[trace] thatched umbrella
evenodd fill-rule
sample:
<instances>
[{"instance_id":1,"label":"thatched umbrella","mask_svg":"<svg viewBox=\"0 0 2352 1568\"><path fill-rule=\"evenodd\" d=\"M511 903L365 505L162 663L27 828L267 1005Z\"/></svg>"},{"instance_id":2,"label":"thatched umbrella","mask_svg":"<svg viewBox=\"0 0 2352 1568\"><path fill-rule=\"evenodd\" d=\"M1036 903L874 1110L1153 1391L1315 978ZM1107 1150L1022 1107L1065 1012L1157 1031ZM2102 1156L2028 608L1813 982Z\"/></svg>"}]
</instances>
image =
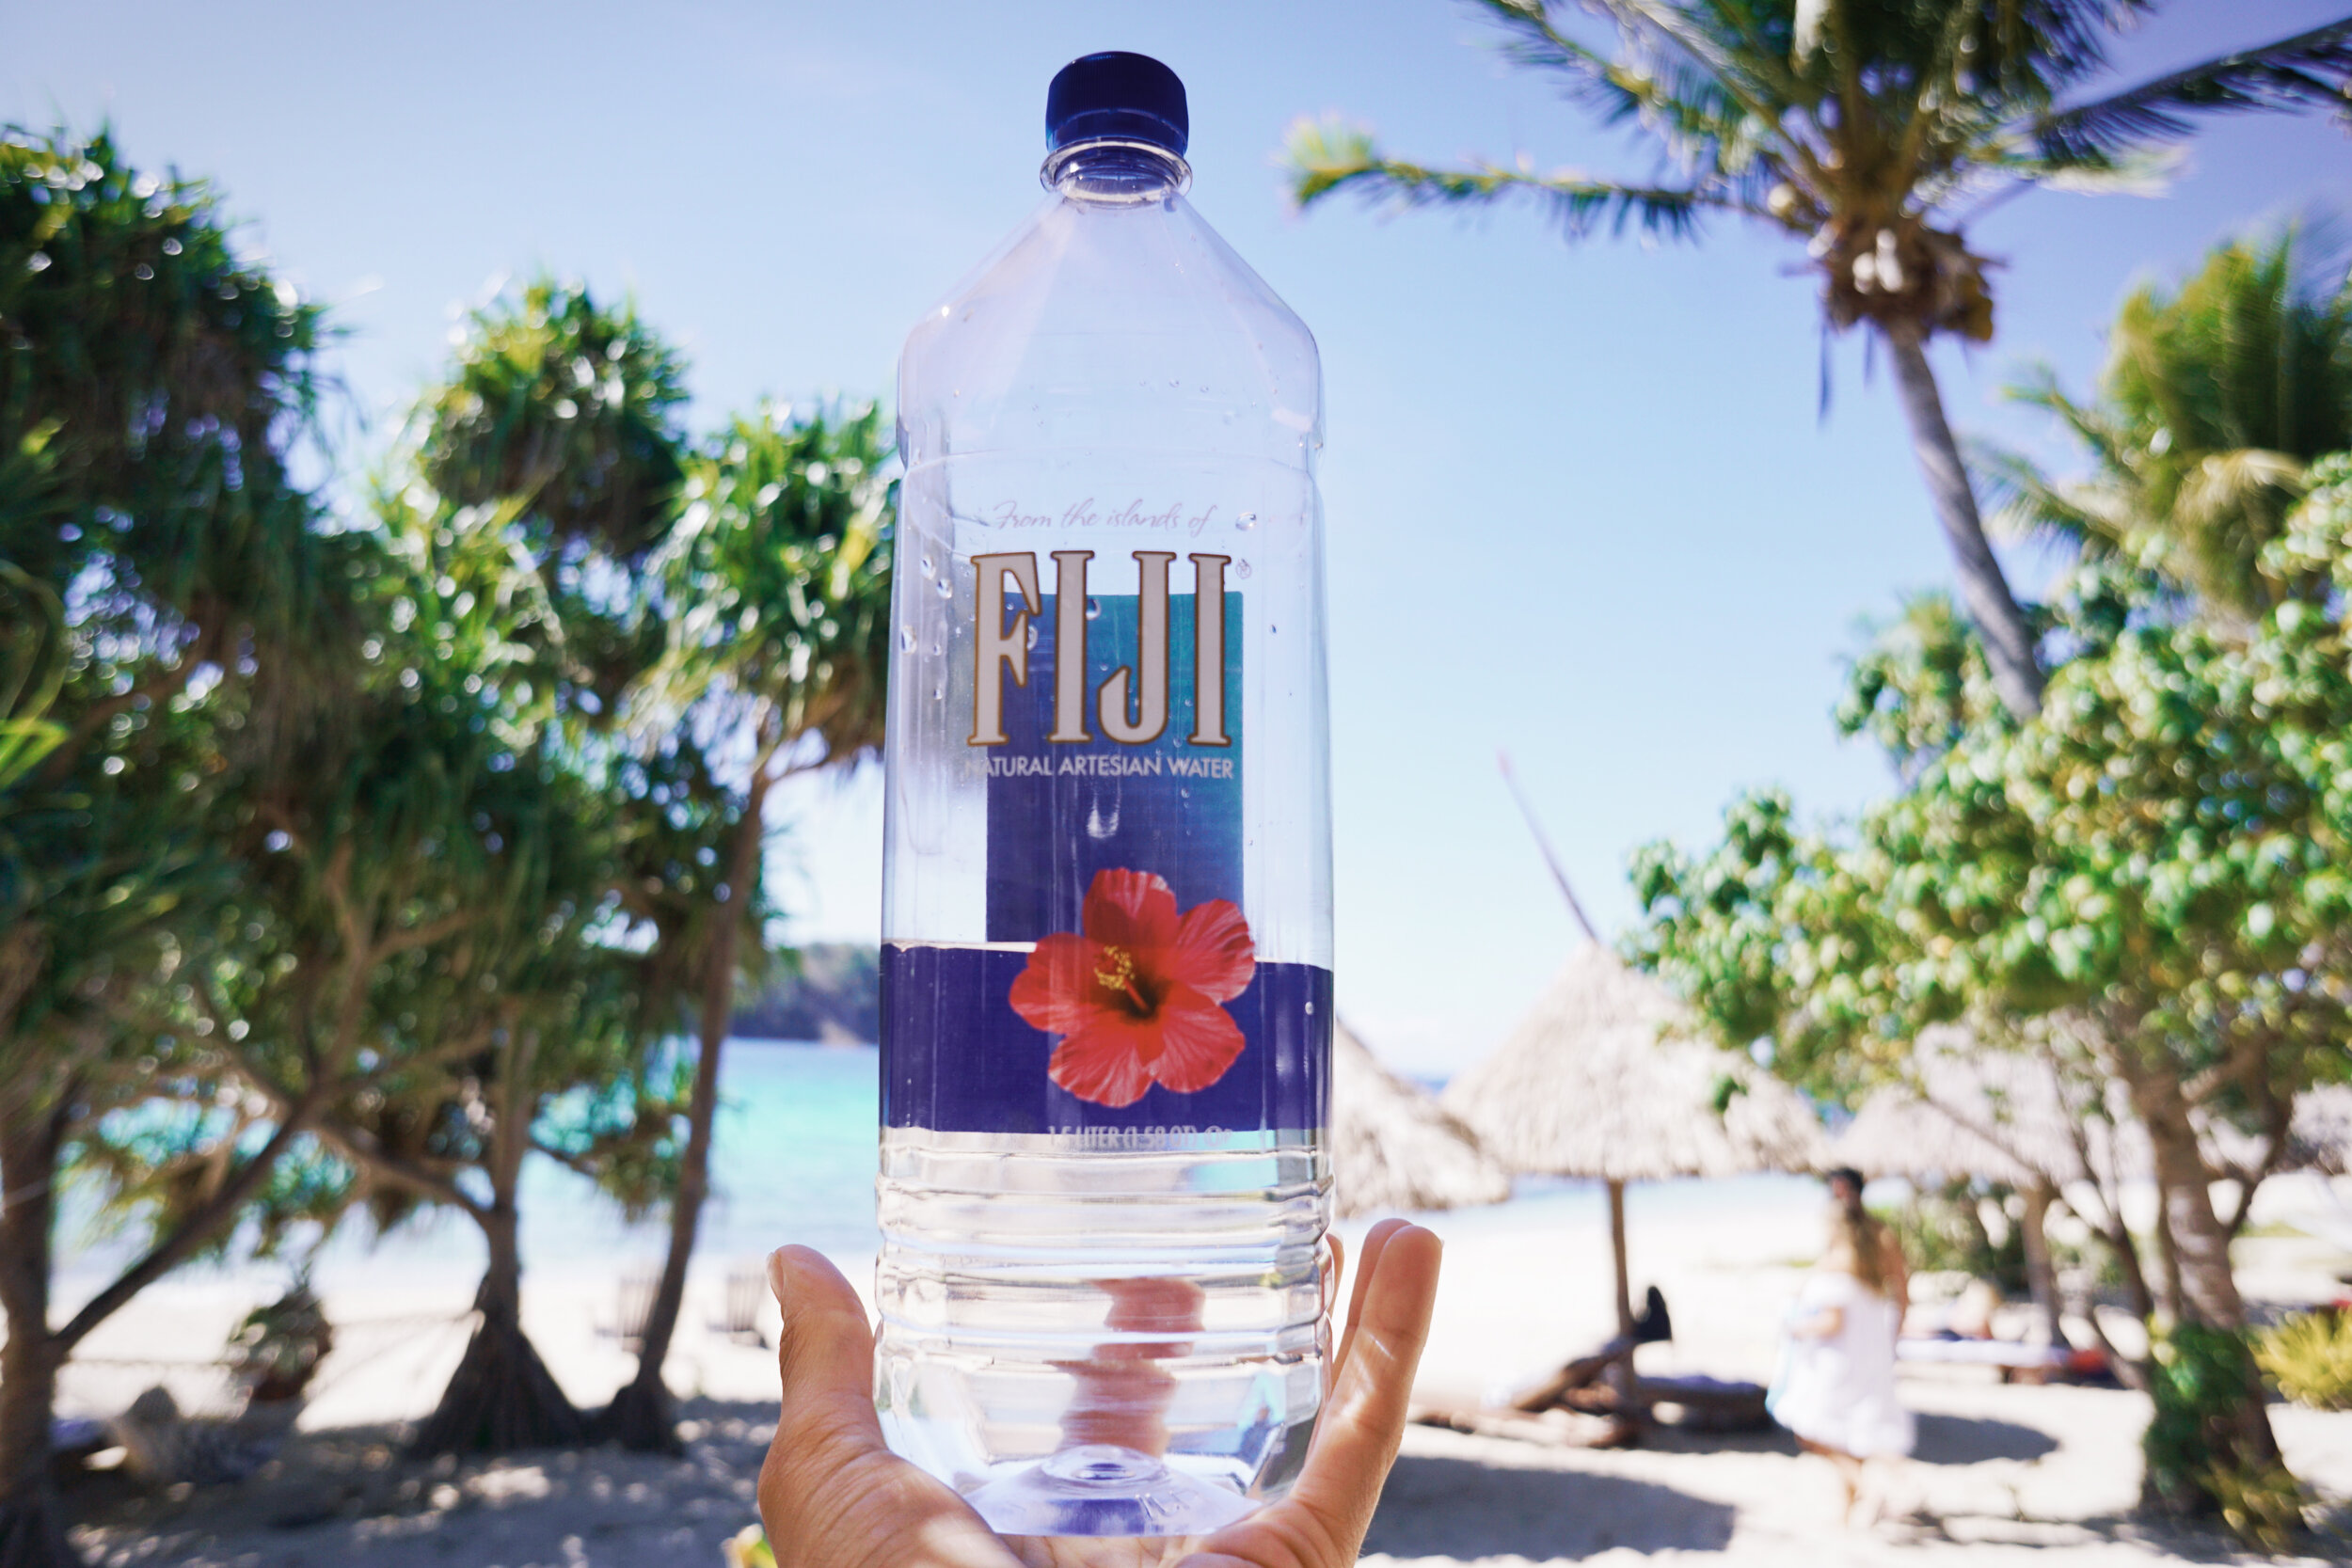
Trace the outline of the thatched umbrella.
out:
<instances>
[{"instance_id":1,"label":"thatched umbrella","mask_svg":"<svg viewBox=\"0 0 2352 1568\"><path fill-rule=\"evenodd\" d=\"M1343 1022L1335 1027L1331 1088L1330 1151L1337 1212L1341 1216L1469 1207L1503 1201L1510 1194L1510 1176L1461 1123L1424 1090L1389 1071Z\"/></svg>"},{"instance_id":2,"label":"thatched umbrella","mask_svg":"<svg viewBox=\"0 0 2352 1568\"><path fill-rule=\"evenodd\" d=\"M2331 1085L2309 1088L2296 1100L2290 1132L2296 1146L2296 1164L2331 1177L2352 1171L2352 1085Z\"/></svg>"},{"instance_id":3,"label":"thatched umbrella","mask_svg":"<svg viewBox=\"0 0 2352 1568\"><path fill-rule=\"evenodd\" d=\"M1624 1191L1628 1181L1820 1168L1824 1148L1818 1121L1795 1092L1745 1059L1701 1041L1687 1011L1656 978L1629 970L1604 944L1592 941L1569 957L1543 996L1502 1047L1449 1087L1442 1101L1512 1172L1601 1180L1607 1185L1620 1329L1630 1332L1632 1309L1625 1235Z\"/></svg>"},{"instance_id":4,"label":"thatched umbrella","mask_svg":"<svg viewBox=\"0 0 2352 1568\"><path fill-rule=\"evenodd\" d=\"M1965 1027L1942 1024L1920 1032L1912 1051L1913 1084L1874 1092L1836 1142L1836 1158L1872 1175L1899 1175L1916 1180L1969 1176L2015 1187L2026 1203L2022 1232L2033 1296L2053 1339L2058 1338L2056 1281L2048 1260L2044 1225L2048 1208L2063 1195L2106 1237L2137 1303L2150 1295L2121 1207L2121 1185L2153 1172L2153 1151L2117 1085L2090 1071L2066 1071L2042 1052L1983 1050ZM2217 1117L2196 1116L2201 1151L2212 1169L2242 1181L2260 1180L2265 1172L2306 1169L2334 1174L2352 1163L2352 1085L2311 1088L2296 1099L2282 1145ZM2101 1214L2089 1212L2080 1196L2085 1188L2096 1195Z\"/></svg>"},{"instance_id":5,"label":"thatched umbrella","mask_svg":"<svg viewBox=\"0 0 2352 1568\"><path fill-rule=\"evenodd\" d=\"M1964 1027L1939 1024L1921 1031L1910 1053L1911 1083L1876 1090L1835 1142L1837 1159L1868 1174L1919 1178L1971 1176L2021 1187L2039 1181L2062 1186L2092 1178L2092 1165L2118 1153L2096 1085L2062 1083L2055 1063L2037 1052L1983 1050Z\"/></svg>"}]
</instances>

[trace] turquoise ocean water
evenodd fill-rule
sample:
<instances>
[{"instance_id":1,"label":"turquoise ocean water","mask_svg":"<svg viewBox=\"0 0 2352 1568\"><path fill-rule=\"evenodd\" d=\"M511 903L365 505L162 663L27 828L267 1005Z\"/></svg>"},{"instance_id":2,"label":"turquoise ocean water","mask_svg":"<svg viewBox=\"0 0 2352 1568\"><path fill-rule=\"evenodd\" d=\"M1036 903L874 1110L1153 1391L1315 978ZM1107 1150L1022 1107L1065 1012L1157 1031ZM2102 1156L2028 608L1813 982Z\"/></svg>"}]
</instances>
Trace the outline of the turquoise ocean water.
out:
<instances>
[{"instance_id":1,"label":"turquoise ocean water","mask_svg":"<svg viewBox=\"0 0 2352 1568\"><path fill-rule=\"evenodd\" d=\"M724 1055L713 1164L714 1197L705 1212L696 1258L703 1268L754 1259L787 1243L800 1243L849 1259L873 1252L879 1243L874 1209L879 1109L878 1061L875 1049L737 1039ZM545 1278L596 1276L659 1262L667 1243L662 1215L631 1226L591 1182L547 1159L532 1157L524 1180L522 1241L527 1270ZM478 1277L485 1257L478 1231L463 1215L440 1212L378 1238L357 1227L332 1240L317 1259L320 1282L331 1288L376 1279L407 1283ZM1628 1196L1631 1215L1703 1211L1735 1223L1741 1210L1785 1205L1801 1190L1818 1190L1802 1178L1766 1177L1637 1184ZM1441 1227L1452 1234L1530 1225L1600 1225L1605 1216L1597 1185L1584 1182L1523 1178L1511 1203L1446 1215ZM65 1273L95 1275L119 1263L128 1250L124 1242L79 1244L68 1221Z\"/></svg>"},{"instance_id":2,"label":"turquoise ocean water","mask_svg":"<svg viewBox=\"0 0 2352 1568\"><path fill-rule=\"evenodd\" d=\"M702 1257L757 1258L786 1243L800 1243L832 1254L859 1254L877 1248L874 1184L878 1170L879 1065L875 1049L736 1039L723 1059L721 1110L714 1132L712 1200L705 1210L697 1250ZM625 1226L614 1205L577 1175L548 1161L537 1161L527 1178L524 1198L526 1264L564 1265L597 1256L660 1256L668 1239L661 1216L636 1227Z\"/></svg>"}]
</instances>

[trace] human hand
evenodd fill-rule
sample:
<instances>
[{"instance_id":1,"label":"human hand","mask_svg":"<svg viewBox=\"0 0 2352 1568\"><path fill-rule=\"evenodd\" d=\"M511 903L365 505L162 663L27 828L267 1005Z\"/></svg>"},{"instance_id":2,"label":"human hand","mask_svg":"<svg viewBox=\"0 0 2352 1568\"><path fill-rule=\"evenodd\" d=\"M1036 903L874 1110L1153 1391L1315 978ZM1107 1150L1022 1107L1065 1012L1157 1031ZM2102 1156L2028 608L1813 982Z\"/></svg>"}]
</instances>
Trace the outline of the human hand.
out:
<instances>
[{"instance_id":1,"label":"human hand","mask_svg":"<svg viewBox=\"0 0 2352 1568\"><path fill-rule=\"evenodd\" d=\"M1304 1468L1286 1498L1198 1542L999 1538L955 1491L888 1450L872 1400L874 1335L853 1289L821 1255L803 1247L784 1247L770 1259L771 1279L782 1308L782 1410L759 1481L759 1511L780 1568L1090 1568L1157 1563L1184 1547L1182 1568L1343 1568L1354 1561L1402 1435L1412 1378L1427 1334L1439 1268L1440 1243L1431 1231L1389 1219L1367 1234L1329 1388Z\"/></svg>"}]
</instances>

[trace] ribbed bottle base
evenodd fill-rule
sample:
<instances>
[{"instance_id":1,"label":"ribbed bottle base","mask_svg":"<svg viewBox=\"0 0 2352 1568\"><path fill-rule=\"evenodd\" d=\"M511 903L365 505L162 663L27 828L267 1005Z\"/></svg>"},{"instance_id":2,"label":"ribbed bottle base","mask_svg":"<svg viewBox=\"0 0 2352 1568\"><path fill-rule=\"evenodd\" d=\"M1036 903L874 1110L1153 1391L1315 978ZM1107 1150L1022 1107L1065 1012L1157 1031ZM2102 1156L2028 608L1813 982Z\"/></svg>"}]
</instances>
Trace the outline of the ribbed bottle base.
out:
<instances>
[{"instance_id":1,"label":"ribbed bottle base","mask_svg":"<svg viewBox=\"0 0 2352 1568\"><path fill-rule=\"evenodd\" d=\"M884 1132L879 1195L884 1242L878 1265L877 1403L892 1448L966 1496L1001 1534L1176 1537L1210 1530L1280 1495L1296 1476L1319 1405L1329 1335L1321 1245L1328 1216L1327 1160L1313 1133L1222 1134L1200 1148L1104 1149L1064 1137L994 1137L892 1129Z\"/></svg>"}]
</instances>

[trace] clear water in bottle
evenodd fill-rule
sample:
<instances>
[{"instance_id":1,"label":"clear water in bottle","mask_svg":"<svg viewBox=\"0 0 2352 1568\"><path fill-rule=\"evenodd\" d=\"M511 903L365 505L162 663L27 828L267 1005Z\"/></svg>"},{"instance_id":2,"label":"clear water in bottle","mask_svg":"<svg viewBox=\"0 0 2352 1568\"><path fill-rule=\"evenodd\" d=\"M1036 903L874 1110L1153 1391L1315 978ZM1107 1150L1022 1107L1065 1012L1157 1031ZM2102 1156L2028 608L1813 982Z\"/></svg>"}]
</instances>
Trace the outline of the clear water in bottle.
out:
<instances>
[{"instance_id":1,"label":"clear water in bottle","mask_svg":"<svg viewBox=\"0 0 2352 1568\"><path fill-rule=\"evenodd\" d=\"M1002 1534L1178 1537L1210 1530L1282 1494L1303 1463L1329 1350L1322 1243L1328 1218L1326 1119L1332 1013L1318 355L1309 331L1189 205L1184 88L1157 61L1118 53L1073 61L1049 89L1045 205L910 334L899 369L901 492L887 755L877 1402L892 1447L964 1494Z\"/></svg>"}]
</instances>

